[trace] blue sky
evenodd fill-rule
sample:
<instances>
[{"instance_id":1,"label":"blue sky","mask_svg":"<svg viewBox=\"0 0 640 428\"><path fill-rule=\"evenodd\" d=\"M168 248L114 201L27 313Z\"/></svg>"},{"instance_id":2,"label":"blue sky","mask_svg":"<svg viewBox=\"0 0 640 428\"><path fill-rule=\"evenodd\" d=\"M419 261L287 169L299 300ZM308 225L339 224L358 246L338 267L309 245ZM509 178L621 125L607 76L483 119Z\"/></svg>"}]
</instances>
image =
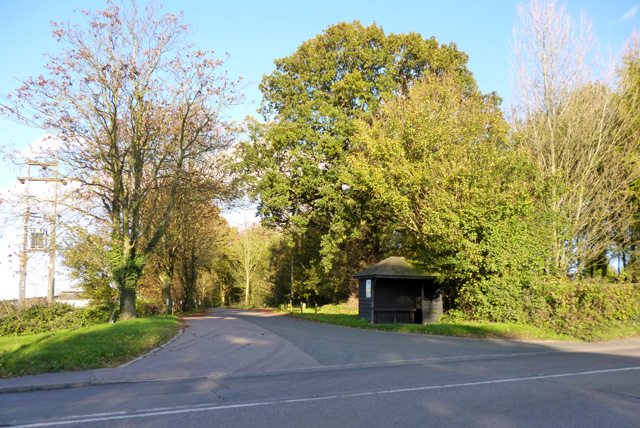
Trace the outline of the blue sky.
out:
<instances>
[{"instance_id":1,"label":"blue sky","mask_svg":"<svg viewBox=\"0 0 640 428\"><path fill-rule=\"evenodd\" d=\"M515 18L516 1L405 1L400 3L388 1L335 1L245 1L165 0L162 9L168 12L184 11L186 21L191 23L196 31L193 40L198 48L210 48L222 55L228 51L231 56L227 64L230 75L245 77L247 104L233 113L237 117L255 113L260 100L258 85L262 75L273 71L273 59L290 55L302 42L315 36L328 26L343 21L359 20L364 24L376 22L388 33L417 32L426 38L434 35L441 44L453 42L470 56L469 65L483 91L497 91L508 103L510 99L508 46ZM106 0L0 0L0 95L6 95L18 86L20 80L42 72L46 53L56 50L56 44L51 37L49 21L81 20L81 16L73 9L103 9ZM600 41L604 47L619 48L640 21L637 0L603 1L569 1L565 4L574 16L583 9L595 23ZM0 123L0 145L11 141L19 147L29 144L40 132L2 119Z\"/></svg>"},{"instance_id":2,"label":"blue sky","mask_svg":"<svg viewBox=\"0 0 640 428\"><path fill-rule=\"evenodd\" d=\"M162 2L164 11L175 13L183 9L186 21L192 24L195 31L193 42L201 49L213 49L222 56L228 51L230 58L226 65L231 77L242 76L247 85L245 91L247 104L231 112L236 119L255 113L261 99L258 84L262 75L273 71L273 60L290 55L304 41L314 37L330 25L343 21L358 20L367 25L375 21L388 33L418 32L425 38L433 36L441 43L454 43L469 55L469 67L484 92L497 91L509 104L510 98L508 48L516 13L517 1L410 1L399 3L388 1L335 1L243 1L167 0ZM8 94L19 85L19 81L41 73L46 60L44 54L55 51L57 47L51 36L50 21L83 20L76 9L103 9L107 0L0 0L0 97ZM582 10L594 21L603 48L619 49L635 27L639 26L638 0L580 1L566 1L568 9L575 17ZM19 148L24 148L40 135L40 131L0 118L0 146L11 142ZM9 164L0 169L0 189L10 184L17 174Z\"/></svg>"},{"instance_id":3,"label":"blue sky","mask_svg":"<svg viewBox=\"0 0 640 428\"><path fill-rule=\"evenodd\" d=\"M486 0L482 1L420 1L406 0L402 2L367 0L279 1L164 0L164 11L174 13L184 10L185 21L191 23L196 32L192 40L199 49L213 49L222 56L227 52L232 56L226 64L230 77L242 76L247 84L245 92L247 103L232 112L234 119L241 119L250 114L256 114L261 95L257 87L263 75L273 71L273 60L290 55L304 41L314 37L329 26L344 21L358 20L366 25L376 22L388 33L416 32L427 38L434 36L442 44L456 43L458 48L469 55L469 68L473 72L481 90L485 92L496 91L508 104L511 97L509 78L508 48L516 15L517 1ZM44 72L45 54L57 50L48 21L81 21L81 15L73 9L104 9L107 0L0 0L0 102L24 80ZM569 0L565 3L572 16L584 11L595 23L599 40L604 49L619 50L634 28L640 27L639 0L621 0L585 1ZM14 298L18 284L15 262L15 245L19 240L19 232L6 230L0 244L0 298ZM18 149L24 149L43 133L37 130L0 118L0 147L12 142ZM29 265L34 271L28 275L28 293L46 294L46 290L35 290L47 282L43 270L46 263L34 260ZM0 192L17 183L16 177L23 174L23 166L18 170L0 160ZM242 222L252 220L252 213L246 212Z\"/></svg>"}]
</instances>

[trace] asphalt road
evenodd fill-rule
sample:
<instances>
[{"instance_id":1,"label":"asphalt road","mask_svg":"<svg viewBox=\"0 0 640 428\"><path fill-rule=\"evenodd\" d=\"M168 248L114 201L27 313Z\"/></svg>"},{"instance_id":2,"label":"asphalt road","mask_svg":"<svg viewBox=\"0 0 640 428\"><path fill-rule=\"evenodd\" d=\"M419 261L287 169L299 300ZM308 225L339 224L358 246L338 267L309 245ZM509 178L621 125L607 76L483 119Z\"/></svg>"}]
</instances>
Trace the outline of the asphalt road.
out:
<instances>
[{"instance_id":1,"label":"asphalt road","mask_svg":"<svg viewBox=\"0 0 640 428\"><path fill-rule=\"evenodd\" d=\"M0 390L21 382L67 385L65 379L83 380L82 387L0 394L0 426L190 427L194 426L247 427L384 427L388 426L437 427L640 427L640 340L624 340L601 344L472 340L358 330L303 321L260 311L216 310L210 315L189 320L190 327L171 344L123 368L0 381Z\"/></svg>"}]
</instances>

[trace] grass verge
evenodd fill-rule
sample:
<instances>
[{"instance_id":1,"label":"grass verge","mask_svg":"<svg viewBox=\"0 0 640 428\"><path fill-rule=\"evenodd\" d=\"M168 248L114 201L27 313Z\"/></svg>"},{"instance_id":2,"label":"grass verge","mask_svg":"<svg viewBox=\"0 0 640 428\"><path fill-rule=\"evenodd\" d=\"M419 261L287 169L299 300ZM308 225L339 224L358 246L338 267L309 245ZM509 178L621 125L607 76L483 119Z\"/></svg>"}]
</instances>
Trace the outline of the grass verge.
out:
<instances>
[{"instance_id":1,"label":"grass verge","mask_svg":"<svg viewBox=\"0 0 640 428\"><path fill-rule=\"evenodd\" d=\"M149 351L171 339L180 329L179 319L175 317L154 316L116 323L23 336L0 337L0 378L30 375L52 372L82 370L117 366Z\"/></svg>"},{"instance_id":2,"label":"grass verge","mask_svg":"<svg viewBox=\"0 0 640 428\"><path fill-rule=\"evenodd\" d=\"M562 334L556 333L553 329L512 323L472 322L438 323L425 325L415 324L379 324L373 325L364 320L359 320L356 312L346 310L342 307L333 308L331 305L318 308L318 313L312 308L302 313L299 308L293 310L290 314L299 318L331 324L357 328L396 332L472 338L526 340L596 341L606 341L628 337L640 337L640 324L623 324L605 327L589 332L581 332L575 335Z\"/></svg>"}]
</instances>

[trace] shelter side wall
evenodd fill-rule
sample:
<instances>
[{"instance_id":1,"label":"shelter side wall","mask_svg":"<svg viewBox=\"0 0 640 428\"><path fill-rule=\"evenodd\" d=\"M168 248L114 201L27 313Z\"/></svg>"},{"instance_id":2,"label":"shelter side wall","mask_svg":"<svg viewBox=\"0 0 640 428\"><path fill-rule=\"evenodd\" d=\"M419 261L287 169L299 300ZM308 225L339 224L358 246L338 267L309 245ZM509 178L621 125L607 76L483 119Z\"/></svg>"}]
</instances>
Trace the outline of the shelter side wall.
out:
<instances>
[{"instance_id":1,"label":"shelter side wall","mask_svg":"<svg viewBox=\"0 0 640 428\"><path fill-rule=\"evenodd\" d=\"M443 314L443 302L442 289L439 284L433 282L425 287L425 297L423 303L423 324L436 323L441 315Z\"/></svg>"}]
</instances>

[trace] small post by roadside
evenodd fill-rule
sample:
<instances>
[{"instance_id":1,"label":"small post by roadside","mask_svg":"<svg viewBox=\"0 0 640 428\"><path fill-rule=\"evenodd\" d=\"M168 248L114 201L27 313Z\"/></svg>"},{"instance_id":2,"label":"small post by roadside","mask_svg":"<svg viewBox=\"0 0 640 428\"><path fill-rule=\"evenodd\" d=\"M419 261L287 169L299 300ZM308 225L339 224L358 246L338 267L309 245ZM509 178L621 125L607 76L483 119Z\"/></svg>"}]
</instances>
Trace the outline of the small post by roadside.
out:
<instances>
[{"instance_id":1,"label":"small post by roadside","mask_svg":"<svg viewBox=\"0 0 640 428\"><path fill-rule=\"evenodd\" d=\"M169 309L169 300L167 297L166 302L165 319L168 317Z\"/></svg>"}]
</instances>

